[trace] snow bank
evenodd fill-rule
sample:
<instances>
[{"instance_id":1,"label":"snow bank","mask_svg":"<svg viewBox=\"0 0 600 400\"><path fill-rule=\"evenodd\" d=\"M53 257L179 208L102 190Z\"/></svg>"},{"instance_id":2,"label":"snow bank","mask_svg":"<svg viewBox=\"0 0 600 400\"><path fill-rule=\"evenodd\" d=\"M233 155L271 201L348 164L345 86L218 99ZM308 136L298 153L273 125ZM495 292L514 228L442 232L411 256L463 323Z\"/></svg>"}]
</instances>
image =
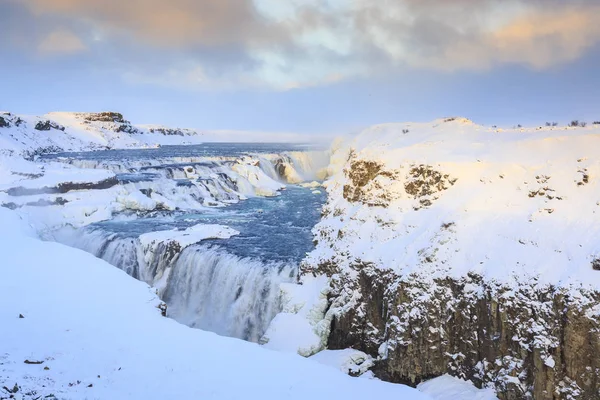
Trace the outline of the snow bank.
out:
<instances>
[{"instance_id":1,"label":"snow bank","mask_svg":"<svg viewBox=\"0 0 600 400\"><path fill-rule=\"evenodd\" d=\"M374 364L372 357L360 351L352 349L345 349L341 350L324 350L310 357L310 359L325 365L331 366L351 376L358 376L363 374L369 370Z\"/></svg>"},{"instance_id":2,"label":"snow bank","mask_svg":"<svg viewBox=\"0 0 600 400\"><path fill-rule=\"evenodd\" d=\"M174 230L158 231L142 234L139 238L141 245L145 248L149 248L160 242L176 242L182 249L191 245L207 239L226 239L239 234L239 232L226 226L211 224L198 224L184 230Z\"/></svg>"},{"instance_id":3,"label":"snow bank","mask_svg":"<svg viewBox=\"0 0 600 400\"><path fill-rule=\"evenodd\" d=\"M444 400L448 399L459 400L497 400L494 390L490 388L484 389L478 389L470 382L448 375L444 375L437 378L419 384L417 388L422 392L430 396L435 400Z\"/></svg>"}]
</instances>

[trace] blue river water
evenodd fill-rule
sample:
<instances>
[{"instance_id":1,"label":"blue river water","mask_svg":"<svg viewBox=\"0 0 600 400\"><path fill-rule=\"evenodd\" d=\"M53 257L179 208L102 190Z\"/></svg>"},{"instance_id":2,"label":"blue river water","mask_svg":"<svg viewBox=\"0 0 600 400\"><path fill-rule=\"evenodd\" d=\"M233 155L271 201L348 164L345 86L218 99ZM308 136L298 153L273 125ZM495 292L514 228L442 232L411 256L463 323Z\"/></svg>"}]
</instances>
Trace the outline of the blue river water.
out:
<instances>
[{"instance_id":1,"label":"blue river water","mask_svg":"<svg viewBox=\"0 0 600 400\"><path fill-rule=\"evenodd\" d=\"M68 152L49 154L41 156L42 159L50 159L64 158L82 160L117 161L124 160L143 160L159 158L163 159L167 158L182 157L237 157L242 155L268 153L272 154L293 151L325 150L322 146L307 144L273 143L225 143L215 142L196 145L174 145L162 146L157 148L135 149L104 150L85 152Z\"/></svg>"},{"instance_id":2,"label":"blue river water","mask_svg":"<svg viewBox=\"0 0 600 400\"><path fill-rule=\"evenodd\" d=\"M321 208L326 199L325 191L321 188L310 188L289 184L277 197L254 197L223 207L187 211L157 212L147 216L141 216L135 219L119 218L90 225L86 229L103 231L116 234L120 237L136 237L144 233L161 230L182 229L201 223L227 225L241 233L227 240L211 240L202 243L218 246L237 256L255 258L265 262L278 261L298 263L313 247L311 229L320 219ZM252 154L278 154L291 151L315 150L316 147L309 145L266 143L209 143L200 145L180 146L164 146L159 148L115 150L71 153L61 153L43 156L47 160L92 160L104 162L139 161L157 159L164 160L167 166L170 158L191 157L236 157ZM144 172L145 167L141 167L131 173L121 173L116 176L124 183L141 180L164 179L155 174Z\"/></svg>"},{"instance_id":3,"label":"blue river water","mask_svg":"<svg viewBox=\"0 0 600 400\"><path fill-rule=\"evenodd\" d=\"M313 193L314 189L306 188L296 185L289 185L282 191L280 196L272 197L254 197L223 208L217 208L195 212L169 212L133 220L125 219L115 219L90 225L87 229L100 229L106 232L115 233L122 237L136 237L144 233L155 231L186 228L198 224L217 224L229 226L241 233L227 240L209 240L202 243L218 246L237 256L256 258L265 262L274 261L299 262L307 253L313 249L311 228L320 220L321 208L326 199L325 192Z\"/></svg>"}]
</instances>

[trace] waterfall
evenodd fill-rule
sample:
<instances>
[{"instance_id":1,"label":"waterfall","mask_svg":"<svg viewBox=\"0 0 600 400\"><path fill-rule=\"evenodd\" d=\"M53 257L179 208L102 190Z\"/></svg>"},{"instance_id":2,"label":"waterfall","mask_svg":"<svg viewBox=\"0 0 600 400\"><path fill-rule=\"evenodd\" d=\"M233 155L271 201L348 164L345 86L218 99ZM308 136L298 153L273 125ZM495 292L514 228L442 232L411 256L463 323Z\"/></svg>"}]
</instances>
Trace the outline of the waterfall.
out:
<instances>
[{"instance_id":1,"label":"waterfall","mask_svg":"<svg viewBox=\"0 0 600 400\"><path fill-rule=\"evenodd\" d=\"M283 153L287 156L289 165L294 169L300 178L300 182L315 180L323 180L326 178L325 173L327 166L329 165L330 155L329 151L291 151Z\"/></svg>"},{"instance_id":2,"label":"waterfall","mask_svg":"<svg viewBox=\"0 0 600 400\"><path fill-rule=\"evenodd\" d=\"M108 225L90 225L79 229L65 228L54 232L53 240L87 251L156 288L159 296L168 304L167 316L189 326L211 331L224 335L256 342L260 339L277 313L281 311L280 296L280 283L294 281L297 273L297 264L291 261L265 261L259 258L243 257L228 252L228 245L219 246L217 242L183 245L175 240L164 240L144 246L138 237L150 230L170 229L148 218L131 221L116 231ZM286 151L279 153L246 154L233 156L142 158L120 159L117 153L104 159L68 158L55 158L48 161L68 163L75 167L108 169L116 173L120 184L114 187L116 212L123 212L125 218L132 217L134 211L142 215L147 211L175 212L206 211L207 207L224 206L252 197L279 196L285 184L324 179L323 172L328 164L330 154L326 151ZM297 255L290 255L289 260Z\"/></svg>"},{"instance_id":3,"label":"waterfall","mask_svg":"<svg viewBox=\"0 0 600 400\"><path fill-rule=\"evenodd\" d=\"M287 183L298 183L315 180L324 180L326 177L326 171L329 164L330 155L330 151L288 151L278 154L264 154L256 155L259 161L260 168L264 171L264 173L273 179L282 180Z\"/></svg>"},{"instance_id":4,"label":"waterfall","mask_svg":"<svg viewBox=\"0 0 600 400\"><path fill-rule=\"evenodd\" d=\"M159 242L148 248L143 247L138 238L105 231L98 228L89 227L76 230L69 228L55 233L54 240L87 251L121 269L131 276L156 287L160 296L168 305L168 316L186 325L241 339L257 342L266 330L270 322L281 309L279 283L294 281L298 269L295 264L283 262L272 262L266 263L256 259L238 257L215 245L193 245L183 249L175 242Z\"/></svg>"},{"instance_id":5,"label":"waterfall","mask_svg":"<svg viewBox=\"0 0 600 400\"><path fill-rule=\"evenodd\" d=\"M196 327L222 334L255 342L259 340L276 314L281 311L279 285L283 282L291 282L296 274L296 266L284 263L274 263L264 264L258 260L238 257L214 246L210 247L202 245L187 248L181 253L170 274L163 297L169 306L169 315L178 321L192 327Z\"/></svg>"}]
</instances>

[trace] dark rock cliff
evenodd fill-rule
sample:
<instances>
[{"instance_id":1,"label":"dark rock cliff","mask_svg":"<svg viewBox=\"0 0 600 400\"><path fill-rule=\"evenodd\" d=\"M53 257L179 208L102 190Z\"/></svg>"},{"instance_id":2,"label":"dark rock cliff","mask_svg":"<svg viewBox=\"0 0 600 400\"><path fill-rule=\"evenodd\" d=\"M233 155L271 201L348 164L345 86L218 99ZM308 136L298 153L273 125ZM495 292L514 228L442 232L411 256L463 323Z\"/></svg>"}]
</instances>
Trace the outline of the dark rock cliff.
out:
<instances>
[{"instance_id":1,"label":"dark rock cliff","mask_svg":"<svg viewBox=\"0 0 600 400\"><path fill-rule=\"evenodd\" d=\"M501 399L521 399L531 397L538 399L595 399L599 397L600 372L600 338L599 334L600 322L593 311L600 304L598 292L579 292L585 298L573 298L568 290L537 286L535 282L523 283L517 288L484 282L479 276L468 276L459 280L453 279L437 280L433 283L420 276L403 277L357 260L351 271L340 273L332 281L331 308L335 310L327 346L332 349L355 348L378 358L373 370L378 377L388 381L413 385L445 373L471 380L479 386L494 385Z\"/></svg>"}]
</instances>

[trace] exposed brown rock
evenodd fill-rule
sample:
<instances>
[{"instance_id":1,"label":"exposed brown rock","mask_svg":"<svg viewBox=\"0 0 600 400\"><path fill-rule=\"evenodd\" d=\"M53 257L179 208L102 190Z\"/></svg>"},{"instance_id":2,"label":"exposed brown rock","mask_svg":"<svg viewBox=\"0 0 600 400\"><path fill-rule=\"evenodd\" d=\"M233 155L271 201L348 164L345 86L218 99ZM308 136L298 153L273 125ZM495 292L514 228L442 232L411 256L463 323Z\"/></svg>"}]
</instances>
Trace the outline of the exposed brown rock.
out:
<instances>
[{"instance_id":1,"label":"exposed brown rock","mask_svg":"<svg viewBox=\"0 0 600 400\"><path fill-rule=\"evenodd\" d=\"M350 169L345 171L350 183L343 186L343 197L350 202L360 202L369 206L374 206L387 207L392 199L377 178L381 177L394 179L395 175L394 172L382 170L382 164L372 161L368 161L361 160L352 162Z\"/></svg>"},{"instance_id":2,"label":"exposed brown rock","mask_svg":"<svg viewBox=\"0 0 600 400\"><path fill-rule=\"evenodd\" d=\"M103 122L128 123L126 121L121 113L113 112L99 112L97 113L88 113L84 114L84 120L92 122L96 121Z\"/></svg>"}]
</instances>

